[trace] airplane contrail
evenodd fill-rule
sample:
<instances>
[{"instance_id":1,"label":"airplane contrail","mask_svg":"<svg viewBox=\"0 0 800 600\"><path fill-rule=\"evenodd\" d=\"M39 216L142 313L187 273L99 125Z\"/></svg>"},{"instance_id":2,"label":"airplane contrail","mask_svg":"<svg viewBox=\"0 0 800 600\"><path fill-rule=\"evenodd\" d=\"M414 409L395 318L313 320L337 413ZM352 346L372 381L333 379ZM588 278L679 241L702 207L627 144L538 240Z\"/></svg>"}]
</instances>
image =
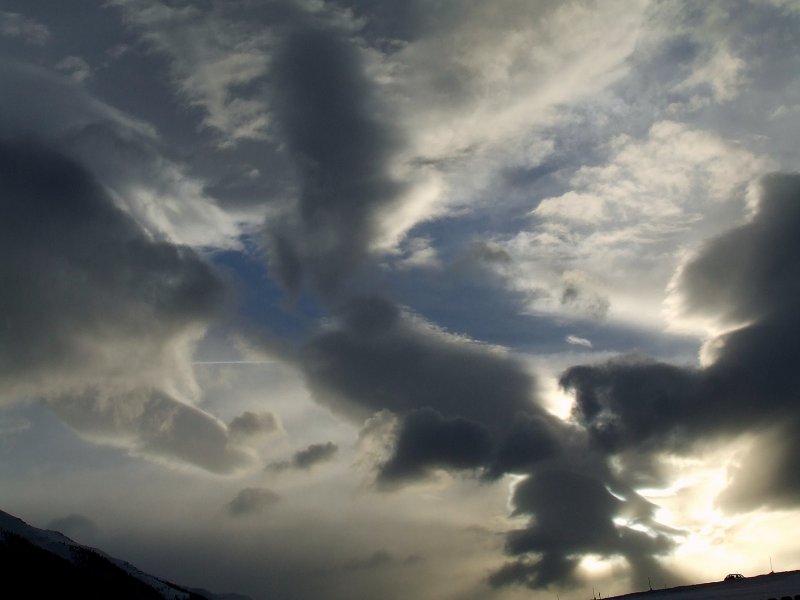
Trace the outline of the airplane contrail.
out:
<instances>
[{"instance_id":1,"label":"airplane contrail","mask_svg":"<svg viewBox=\"0 0 800 600\"><path fill-rule=\"evenodd\" d=\"M216 365L239 364L268 364L275 363L275 360L262 360L258 361L250 360L222 360L218 361L194 361L190 364L197 365Z\"/></svg>"}]
</instances>

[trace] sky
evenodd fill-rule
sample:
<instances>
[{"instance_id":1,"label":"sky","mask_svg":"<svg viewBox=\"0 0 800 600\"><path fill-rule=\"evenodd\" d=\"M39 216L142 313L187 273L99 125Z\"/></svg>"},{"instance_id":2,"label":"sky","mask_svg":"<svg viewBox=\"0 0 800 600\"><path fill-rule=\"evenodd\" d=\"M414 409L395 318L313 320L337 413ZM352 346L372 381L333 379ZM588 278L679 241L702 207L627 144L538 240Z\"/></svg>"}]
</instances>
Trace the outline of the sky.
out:
<instances>
[{"instance_id":1,"label":"sky","mask_svg":"<svg viewBox=\"0 0 800 600\"><path fill-rule=\"evenodd\" d=\"M0 12L0 507L39 527L51 527L172 581L269 600L577 599L800 567L794 532L800 527L800 172L800 2L793 0L407 0L2 0Z\"/></svg>"}]
</instances>

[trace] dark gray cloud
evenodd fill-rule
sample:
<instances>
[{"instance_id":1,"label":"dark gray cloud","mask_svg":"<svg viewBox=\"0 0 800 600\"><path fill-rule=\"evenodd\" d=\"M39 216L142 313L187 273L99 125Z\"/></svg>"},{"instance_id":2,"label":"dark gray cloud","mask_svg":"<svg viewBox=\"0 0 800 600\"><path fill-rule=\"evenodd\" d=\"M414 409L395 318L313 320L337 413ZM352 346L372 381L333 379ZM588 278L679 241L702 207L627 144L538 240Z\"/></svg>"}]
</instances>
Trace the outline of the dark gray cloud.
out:
<instances>
[{"instance_id":1,"label":"dark gray cloud","mask_svg":"<svg viewBox=\"0 0 800 600\"><path fill-rule=\"evenodd\" d=\"M761 200L758 205L758 212L749 223L732 230L708 243L696 259L690 262L681 273L681 288L683 292L683 309L687 314L711 317L735 324L765 319L776 313L789 310L800 295L800 285L794 268L800 255L800 245L797 241L794 228L800 220L800 202L798 198L800 175L774 174L763 178L761 185Z\"/></svg>"},{"instance_id":2,"label":"dark gray cloud","mask_svg":"<svg viewBox=\"0 0 800 600\"><path fill-rule=\"evenodd\" d=\"M446 418L431 408L424 408L412 412L405 417L396 441L392 456L381 467L378 483L384 486L391 485L404 481L423 478L430 469L438 468L452 470L476 469L487 463L495 441L486 427L461 417Z\"/></svg>"},{"instance_id":3,"label":"dark gray cloud","mask_svg":"<svg viewBox=\"0 0 800 600\"><path fill-rule=\"evenodd\" d=\"M477 343L446 334L383 298L370 296L356 298L342 307L336 322L309 341L300 354L300 364L317 399L335 411L359 423L375 412L386 409L400 415L416 409L431 408L445 417L464 417L492 429L507 427L518 413L543 412L535 403L534 378L511 356Z\"/></svg>"},{"instance_id":4,"label":"dark gray cloud","mask_svg":"<svg viewBox=\"0 0 800 600\"><path fill-rule=\"evenodd\" d=\"M407 311L380 297L358 297L339 310L337 321L310 341L301 353L300 362L316 398L337 412L358 422L379 411L388 410L400 417L392 455L380 468L379 483L388 486L423 478L436 469L479 469L492 479L508 472L525 472L529 466L558 451L558 438L563 427L538 405L534 378L513 357L489 347L442 332Z\"/></svg>"},{"instance_id":5,"label":"dark gray cloud","mask_svg":"<svg viewBox=\"0 0 800 600\"><path fill-rule=\"evenodd\" d=\"M299 185L297 205L288 215L270 228L269 239L271 262L276 274L286 287L295 293L306 282L326 296L333 294L364 259L376 234L378 209L397 199L404 187L390 176L390 160L399 143L395 131L381 118L378 100L365 73L364 57L359 47L338 32L309 25L299 27L287 36L274 58L272 73L275 95L272 101L276 122L297 171Z\"/></svg>"},{"instance_id":6,"label":"dark gray cloud","mask_svg":"<svg viewBox=\"0 0 800 600\"><path fill-rule=\"evenodd\" d=\"M228 514L233 517L242 517L260 514L280 500L280 496L268 488L247 488L240 491L226 506Z\"/></svg>"},{"instance_id":7,"label":"dark gray cloud","mask_svg":"<svg viewBox=\"0 0 800 600\"><path fill-rule=\"evenodd\" d=\"M567 578L575 565L572 556L593 553L608 556L620 554L628 559L668 552L673 546L668 536L656 531L652 537L644 532L616 525L611 518L633 510L639 513L634 520L646 521L651 516L644 501L632 495L628 499L611 493L608 481L613 481L606 473L604 482L602 464L596 465L592 473L576 469L574 464L554 464L537 469L515 488L513 499L516 514L529 514L535 517L527 527L510 533L505 544L511 555L537 554L541 556L526 575L532 587L541 587Z\"/></svg>"},{"instance_id":8,"label":"dark gray cloud","mask_svg":"<svg viewBox=\"0 0 800 600\"><path fill-rule=\"evenodd\" d=\"M526 477L517 485L513 500L515 515L531 517L528 526L508 534L506 550L515 560L491 577L491 585L516 583L538 588L574 580L578 554L590 553L608 556L625 556L631 563L651 560L653 573L659 568L654 557L671 549L671 532L659 527L653 519L653 507L611 474L605 463L607 451L603 445L593 446L584 430L561 422L537 405L534 379L514 358L481 345L444 333L387 300L375 296L358 298L340 308L337 318L302 350L299 360L317 400L355 420L379 411L390 411L398 417L389 440L390 456L378 465L377 486L386 490L430 476L436 469L470 473L492 481L509 472ZM648 529L649 534L630 528L634 524ZM373 418L364 434L379 425ZM623 514L627 519L622 525L614 521ZM376 433L385 437L385 426Z\"/></svg>"},{"instance_id":9,"label":"dark gray cloud","mask_svg":"<svg viewBox=\"0 0 800 600\"><path fill-rule=\"evenodd\" d=\"M0 378L7 382L20 383L103 371L114 358L132 361L131 366L160 356L163 343L208 320L220 309L225 289L210 267L189 248L152 240L114 203L92 176L74 161L35 142L5 139L0 140L0 252L4 258L0 266L0 275L5 283L0 294Z\"/></svg>"},{"instance_id":10,"label":"dark gray cloud","mask_svg":"<svg viewBox=\"0 0 800 600\"><path fill-rule=\"evenodd\" d=\"M273 463L267 468L274 471L282 471L288 469L309 469L318 464L332 460L338 452L339 448L334 442L326 442L324 443L312 444L306 448L295 452L290 460Z\"/></svg>"},{"instance_id":11,"label":"dark gray cloud","mask_svg":"<svg viewBox=\"0 0 800 600\"><path fill-rule=\"evenodd\" d=\"M232 438L245 440L250 438L259 437L281 429L281 424L279 418L273 413L269 411L256 412L246 411L232 420L228 425L228 430Z\"/></svg>"},{"instance_id":12,"label":"dark gray cloud","mask_svg":"<svg viewBox=\"0 0 800 600\"><path fill-rule=\"evenodd\" d=\"M539 414L518 413L509 428L503 434L491 454L489 465L484 474L490 480L509 473L516 474L527 474L541 461L555 456L560 452L570 430L548 415Z\"/></svg>"},{"instance_id":13,"label":"dark gray cloud","mask_svg":"<svg viewBox=\"0 0 800 600\"><path fill-rule=\"evenodd\" d=\"M535 461L525 479L516 486L513 499L516 514L532 516L529 526L507 535L506 551L517 558L492 575L489 583L496 587L515 582L537 588L574 579L575 557L587 553L625 556L635 578L643 575L676 581L674 574L666 574L656 559L672 550L675 532L654 522L652 506L633 491L633 486L658 481L662 475L654 456L664 451L686 454L702 444L747 433L756 434L757 442L731 474L733 480L717 501L728 510L748 510L764 506L796 506L800 496L798 431L800 422L794 400L800 381L798 374L800 321L795 309L800 298L797 269L800 264L800 243L794 232L800 224L800 175L773 175L763 179L759 209L749 222L708 242L680 274L678 291L686 315L712 317L739 327L713 340L714 362L702 369L679 367L638 356L624 356L599 365L571 367L562 375L561 385L575 394L574 418L586 431L567 441L560 435L561 452L552 459ZM613 477L606 464L613 455L623 472ZM621 526L614 518L628 522ZM586 442L583 452L575 453Z\"/></svg>"},{"instance_id":14,"label":"dark gray cloud","mask_svg":"<svg viewBox=\"0 0 800 600\"><path fill-rule=\"evenodd\" d=\"M727 508L742 510L764 505L783 506L800 501L800 482L796 475L796 435L800 421L794 401L800 380L800 321L795 308L800 300L798 269L800 262L800 242L795 234L800 222L800 175L774 174L763 179L757 212L749 222L710 241L681 271L678 290L685 314L713 318L738 327L710 342L713 362L703 369L693 370L640 359L619 359L603 365L572 367L561 378L562 385L576 394L576 418L587 427L593 441L610 453L669 450L686 452L696 444L722 437L731 437L747 432L761 437L745 463L733 472L733 482L719 499Z\"/></svg>"},{"instance_id":15,"label":"dark gray cloud","mask_svg":"<svg viewBox=\"0 0 800 600\"><path fill-rule=\"evenodd\" d=\"M640 356L625 356L599 366L579 366L570 368L561 376L561 385L575 394L574 416L587 427L593 440L606 451L613 452L627 448L655 444L679 447L694 439L699 432L707 431L705 420L686 422L685 417L704 397L704 387L700 375L692 370L656 362Z\"/></svg>"},{"instance_id":16,"label":"dark gray cloud","mask_svg":"<svg viewBox=\"0 0 800 600\"><path fill-rule=\"evenodd\" d=\"M313 444L303 450L299 451L293 456L292 463L296 468L307 469L319 463L331 460L338 451L338 446L332 442L325 442L327 443Z\"/></svg>"},{"instance_id":17,"label":"dark gray cloud","mask_svg":"<svg viewBox=\"0 0 800 600\"><path fill-rule=\"evenodd\" d=\"M586 435L579 428L569 431L565 429L559 438L560 452L539 460L528 468L526 477L515 485L512 497L513 515L530 517L525 527L510 531L506 537L505 552L514 559L490 575L489 584L493 587L517 584L537 589L553 585L568 586L582 583L576 571L581 556L591 554L606 557L623 556L631 567L631 577L635 586L645 584L647 575L668 575L657 559L675 547L674 537L680 533L655 521L655 506L643 498L627 483L613 474L607 466L607 455L592 448ZM679 580L674 574L668 574L671 582Z\"/></svg>"}]
</instances>

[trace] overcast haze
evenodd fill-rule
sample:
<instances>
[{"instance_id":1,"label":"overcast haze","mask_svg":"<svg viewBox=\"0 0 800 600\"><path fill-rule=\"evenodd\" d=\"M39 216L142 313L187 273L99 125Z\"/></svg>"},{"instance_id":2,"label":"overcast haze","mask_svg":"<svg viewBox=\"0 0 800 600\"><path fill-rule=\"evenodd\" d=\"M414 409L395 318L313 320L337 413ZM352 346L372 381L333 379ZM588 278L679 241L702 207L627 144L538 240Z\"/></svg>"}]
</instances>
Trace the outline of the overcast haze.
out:
<instances>
[{"instance_id":1,"label":"overcast haze","mask_svg":"<svg viewBox=\"0 0 800 600\"><path fill-rule=\"evenodd\" d=\"M593 589L605 596L744 573L800 568L794 533L800 525L800 149L800 2L793 0L496 0L2 0L0 18L0 507L40 527L52 527L171 581L268 600L587 598Z\"/></svg>"}]
</instances>

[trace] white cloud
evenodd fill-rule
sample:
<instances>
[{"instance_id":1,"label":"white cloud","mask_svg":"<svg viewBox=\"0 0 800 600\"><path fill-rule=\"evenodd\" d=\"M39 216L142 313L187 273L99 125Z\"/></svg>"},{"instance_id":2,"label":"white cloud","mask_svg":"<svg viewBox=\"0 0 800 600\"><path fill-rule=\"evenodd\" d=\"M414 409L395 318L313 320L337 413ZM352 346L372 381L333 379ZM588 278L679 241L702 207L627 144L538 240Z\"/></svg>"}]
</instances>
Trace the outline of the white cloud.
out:
<instances>
[{"instance_id":1,"label":"white cloud","mask_svg":"<svg viewBox=\"0 0 800 600\"><path fill-rule=\"evenodd\" d=\"M267 72L269 61L269 25L255 29L246 24L227 19L217 10L204 11L197 7L172 7L148 0L112 0L111 5L121 7L128 22L140 30L145 41L156 50L170 57L173 77L181 94L204 112L203 125L222 134L222 146L229 145L245 139L258 140L265 138L269 124L268 108L261 94L255 92L247 94L242 92L243 87L263 77Z\"/></svg>"},{"instance_id":2,"label":"white cloud","mask_svg":"<svg viewBox=\"0 0 800 600\"><path fill-rule=\"evenodd\" d=\"M428 237L413 237L405 240L402 247L402 256L396 261L396 265L401 269L422 268L439 268L441 263L436 250L431 244L432 240Z\"/></svg>"},{"instance_id":3,"label":"white cloud","mask_svg":"<svg viewBox=\"0 0 800 600\"><path fill-rule=\"evenodd\" d=\"M396 225L381 247L392 248L415 224L447 214L458 214L494 200L486 191L501 171L510 166L533 168L555 151L553 141L542 136L541 131L561 119L562 109L606 88L624 76L639 33L645 2L607 2L598 8L575 2L559 3L510 2L498 11L493 5L478 3L461 7L454 16L388 56L373 54L375 77L392 111L392 118L401 124L408 145L397 157L397 171L407 180L417 181L421 193L409 195L389 211L386 218Z\"/></svg>"},{"instance_id":4,"label":"white cloud","mask_svg":"<svg viewBox=\"0 0 800 600\"><path fill-rule=\"evenodd\" d=\"M619 80L628 70L626 62L636 45L647 2L606 2L599 8L576 2L531 3L515 0L501 9L480 3L464 4L411 41L400 44L397 51L387 52L369 46L361 36L363 22L346 11L321 3L298 3L293 9L309 22L323 22L352 39L363 55L376 92L385 107L382 116L403 130L404 147L392 158L392 174L408 184L408 191L375 216L378 226L370 247L378 253L395 253L404 236L419 223L483 201L480 192L509 161L524 167L537 164L553 151L553 140L543 139L537 130L558 119L558 107L585 98ZM254 28L237 14L218 5L211 8L171 8L145 0L113 0L150 45L170 58L173 76L179 92L204 111L203 124L221 133L223 146L247 139L273 141L268 94L259 92L259 86L269 86L270 59L281 36L277 25Z\"/></svg>"},{"instance_id":5,"label":"white cloud","mask_svg":"<svg viewBox=\"0 0 800 600\"><path fill-rule=\"evenodd\" d=\"M712 49L707 55L698 60L690 75L680 83L673 87L673 91L680 92L692 92L707 86L710 90L707 101L721 102L735 98L745 81L744 74L746 63L732 52L725 44ZM695 95L689 103L697 106L703 102L702 96Z\"/></svg>"},{"instance_id":6,"label":"white cloud","mask_svg":"<svg viewBox=\"0 0 800 600\"><path fill-rule=\"evenodd\" d=\"M518 138L533 126L549 123L558 104L573 102L618 80L627 70L625 62L635 46L646 2L607 2L599 9L580 3L543 3L511 2L498 11L495 6L479 3L471 6L428 36L409 44L388 59L390 78L389 87L395 93L407 127L414 134L413 153L430 160L456 157Z\"/></svg>"},{"instance_id":7,"label":"white cloud","mask_svg":"<svg viewBox=\"0 0 800 600\"><path fill-rule=\"evenodd\" d=\"M644 140L619 135L610 145L611 155L605 164L578 168L569 183L569 190L559 196L544 198L531 213L532 229L520 233L501 245L515 260L501 268L512 288L528 293L532 311L590 317L601 316L604 298L610 307L609 317L658 325L664 291L683 249L742 219L746 184L771 168L772 163L764 156L756 156L736 142L668 120L655 123Z\"/></svg>"},{"instance_id":8,"label":"white cloud","mask_svg":"<svg viewBox=\"0 0 800 600\"><path fill-rule=\"evenodd\" d=\"M620 136L611 142L613 158L603 166L582 166L570 180L571 190L560 196L544 199L532 213L535 217L565 222L582 222L596 225L637 225L646 219L652 228L646 235L651 236L686 228L703 217L704 211L715 204L725 202L744 183L769 166L765 159L756 157L739 145L725 140L712 133L693 130L678 122L661 120L652 126L645 141L639 142L627 136Z\"/></svg>"},{"instance_id":9,"label":"white cloud","mask_svg":"<svg viewBox=\"0 0 800 600\"><path fill-rule=\"evenodd\" d=\"M569 335L564 339L568 344L580 346L588 348L592 348L592 342L588 339L580 337L573 335Z\"/></svg>"}]
</instances>

